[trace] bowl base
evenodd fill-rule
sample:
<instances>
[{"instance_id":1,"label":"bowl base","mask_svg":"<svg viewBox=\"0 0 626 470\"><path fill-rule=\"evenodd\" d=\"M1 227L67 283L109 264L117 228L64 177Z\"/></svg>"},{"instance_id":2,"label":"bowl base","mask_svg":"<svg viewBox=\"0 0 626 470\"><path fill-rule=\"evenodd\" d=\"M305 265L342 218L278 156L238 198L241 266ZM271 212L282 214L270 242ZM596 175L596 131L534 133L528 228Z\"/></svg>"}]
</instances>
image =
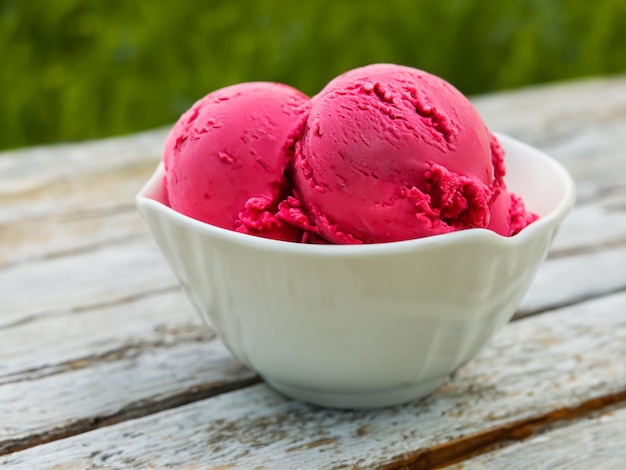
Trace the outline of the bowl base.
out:
<instances>
[{"instance_id":1,"label":"bowl base","mask_svg":"<svg viewBox=\"0 0 626 470\"><path fill-rule=\"evenodd\" d=\"M304 388L278 381L264 379L268 384L277 391L289 397L312 404L325 407L348 409L358 409L377 408L397 405L423 397L433 392L440 387L448 376L435 378L415 384L410 384L386 389L357 392L335 391L319 390Z\"/></svg>"}]
</instances>

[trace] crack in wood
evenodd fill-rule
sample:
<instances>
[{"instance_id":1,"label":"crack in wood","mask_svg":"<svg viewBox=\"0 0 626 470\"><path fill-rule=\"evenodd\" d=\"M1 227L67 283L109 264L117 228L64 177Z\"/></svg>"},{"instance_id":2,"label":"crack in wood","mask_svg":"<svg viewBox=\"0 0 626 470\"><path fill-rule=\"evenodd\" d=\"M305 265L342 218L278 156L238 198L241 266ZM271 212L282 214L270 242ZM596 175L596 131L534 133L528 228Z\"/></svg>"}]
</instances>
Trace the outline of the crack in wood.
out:
<instances>
[{"instance_id":1,"label":"crack in wood","mask_svg":"<svg viewBox=\"0 0 626 470\"><path fill-rule=\"evenodd\" d=\"M145 234L138 235L135 234L108 238L99 242L87 244L81 246L57 250L41 254L33 255L7 261L0 261L0 271L20 265L24 265L37 263L41 261L51 260L68 256L79 255L84 254L101 249L108 248L112 246L121 245L145 238Z\"/></svg>"},{"instance_id":2,"label":"crack in wood","mask_svg":"<svg viewBox=\"0 0 626 470\"><path fill-rule=\"evenodd\" d=\"M137 210L134 203L121 203L116 205L105 207L74 210L63 212L48 212L40 214L31 214L20 219L6 220L0 221L0 228L12 227L16 226L25 225L40 226L43 222L66 223L71 223L80 220L86 220L103 218L122 213L133 212Z\"/></svg>"},{"instance_id":3,"label":"crack in wood","mask_svg":"<svg viewBox=\"0 0 626 470\"><path fill-rule=\"evenodd\" d=\"M134 204L120 204L116 206L39 217L35 217L31 220L21 221L17 223L5 222L0 222L0 239L5 237L3 233L8 231L8 241L17 234L23 233L38 232L42 230L42 224L46 223L56 229L62 225L108 218L136 212ZM41 253L34 252L14 258L0 259L0 271L20 265L80 254L87 253L103 248L130 242L146 237L148 232L134 230L133 233L122 236L109 236L98 241L62 248ZM141 219L137 212L137 220Z\"/></svg>"},{"instance_id":4,"label":"crack in wood","mask_svg":"<svg viewBox=\"0 0 626 470\"><path fill-rule=\"evenodd\" d=\"M144 399L126 406L111 414L81 419L72 422L66 426L42 433L31 435L27 437L0 441L0 456L23 450L54 441L70 437L97 429L109 426L125 421L172 409L232 391L252 386L261 382L261 378L256 376L251 378L234 381L221 381L197 385L170 396L164 397L155 401Z\"/></svg>"},{"instance_id":5,"label":"crack in wood","mask_svg":"<svg viewBox=\"0 0 626 470\"><path fill-rule=\"evenodd\" d=\"M98 309L108 308L133 302L145 298L178 291L180 287L177 283L160 288L136 292L129 295L112 299L112 300L77 306L64 310L54 311L49 310L36 312L27 316L20 318L16 321L0 324L0 330L8 329L24 325L44 318L59 317L71 315L79 313L87 312Z\"/></svg>"},{"instance_id":6,"label":"crack in wood","mask_svg":"<svg viewBox=\"0 0 626 470\"><path fill-rule=\"evenodd\" d=\"M566 426L573 421L585 418L591 418L597 415L626 404L626 389L612 394L593 398L585 401L576 406L558 409L551 412L506 424L500 427L480 433L452 440L443 444L424 450L417 451L409 455L405 454L393 458L390 463L380 466L378 470L414 470L442 468L492 451L529 438L553 429Z\"/></svg>"},{"instance_id":7,"label":"crack in wood","mask_svg":"<svg viewBox=\"0 0 626 470\"><path fill-rule=\"evenodd\" d=\"M38 258L27 259L19 261L20 264L33 260L33 261L44 260L49 260L68 256L84 254L93 251L117 245L121 245L145 238L145 234L139 235L128 235L115 238L109 238L96 243L88 244L75 248L64 249L43 254Z\"/></svg>"},{"instance_id":8,"label":"crack in wood","mask_svg":"<svg viewBox=\"0 0 626 470\"><path fill-rule=\"evenodd\" d=\"M151 349L173 347L185 343L204 342L213 340L217 337L214 332L205 326L192 325L185 328L181 327L174 329L163 329L159 332L164 336L171 336L172 338L161 338L157 340L136 342L108 351L98 354L76 358L69 361L46 365L42 367L21 370L16 373L0 376L0 385L36 380L53 375L84 368L89 367L95 363L117 361L134 357L141 352Z\"/></svg>"}]
</instances>

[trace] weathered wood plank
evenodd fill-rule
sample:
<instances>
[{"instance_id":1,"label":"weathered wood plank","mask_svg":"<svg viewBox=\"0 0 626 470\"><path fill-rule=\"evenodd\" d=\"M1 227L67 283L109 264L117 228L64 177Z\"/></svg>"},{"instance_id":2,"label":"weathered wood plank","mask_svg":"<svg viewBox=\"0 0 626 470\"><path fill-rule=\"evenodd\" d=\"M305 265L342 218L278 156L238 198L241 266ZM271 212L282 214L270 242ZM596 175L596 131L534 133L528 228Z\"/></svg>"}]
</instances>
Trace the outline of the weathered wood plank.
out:
<instances>
[{"instance_id":1,"label":"weathered wood plank","mask_svg":"<svg viewBox=\"0 0 626 470\"><path fill-rule=\"evenodd\" d=\"M546 261L540 268L517 312L515 317L519 317L540 312L618 291L626 290L626 245L594 252L585 252L569 256L555 257Z\"/></svg>"},{"instance_id":2,"label":"weathered wood plank","mask_svg":"<svg viewBox=\"0 0 626 470\"><path fill-rule=\"evenodd\" d=\"M380 466L387 468L424 468L442 464L513 435L518 430L540 423L545 426L563 419L573 419L609 404L626 401L626 318L626 293L620 293L507 325L479 357L465 366L434 395L420 402L371 412L343 411L321 409L285 399L261 385L225 394L178 408L35 447L0 458L0 463L15 468L31 468L43 465L134 467L195 465L204 468L231 466L226 468L368 468Z\"/></svg>"},{"instance_id":3,"label":"weathered wood plank","mask_svg":"<svg viewBox=\"0 0 626 470\"><path fill-rule=\"evenodd\" d=\"M169 347L157 346L118 350L116 355L108 360L95 361L88 366L76 362L63 373L0 385L0 455L97 428L205 398L231 389L249 385L259 380L255 374L236 361L218 340L203 340L199 342L178 342Z\"/></svg>"},{"instance_id":4,"label":"weathered wood plank","mask_svg":"<svg viewBox=\"0 0 626 470\"><path fill-rule=\"evenodd\" d=\"M626 76L608 77L576 80L532 87L474 97L473 102L490 128L506 133L545 150L562 160L580 158L607 153L616 153L626 145L626 135L623 131L626 120Z\"/></svg>"},{"instance_id":5,"label":"weathered wood plank","mask_svg":"<svg viewBox=\"0 0 626 470\"><path fill-rule=\"evenodd\" d=\"M564 221L552 247L552 255L559 252L568 253L579 251L592 250L596 251L607 245L626 245L626 194L607 197L589 204L575 206ZM623 184L623 188L626 188L626 179Z\"/></svg>"},{"instance_id":6,"label":"weathered wood plank","mask_svg":"<svg viewBox=\"0 0 626 470\"><path fill-rule=\"evenodd\" d=\"M180 342L211 340L215 335L204 326L180 291L176 289L138 298L131 301L122 301L79 312L64 312L35 319L0 329L0 384L35 379L42 376L61 373L81 367L88 367L99 361L116 360L143 348L168 347Z\"/></svg>"},{"instance_id":7,"label":"weathered wood plank","mask_svg":"<svg viewBox=\"0 0 626 470\"><path fill-rule=\"evenodd\" d=\"M601 148L591 149L588 154L580 158L568 160L563 158L559 159L568 170L576 182L577 204L586 204L605 197L610 200L610 196L624 195L626 179L626 156L622 149L617 149L612 153L604 153ZM607 141L612 142L614 138L610 135L604 136ZM626 132L626 122L620 132Z\"/></svg>"},{"instance_id":8,"label":"weathered wood plank","mask_svg":"<svg viewBox=\"0 0 626 470\"><path fill-rule=\"evenodd\" d=\"M55 179L74 179L77 173L84 175L101 173L105 169L117 169L143 162L149 162L161 153L163 144L169 128L163 128L119 137L75 143L38 146L0 152L0 194L7 194L13 192L20 192L26 187L31 189L44 187Z\"/></svg>"},{"instance_id":9,"label":"weathered wood plank","mask_svg":"<svg viewBox=\"0 0 626 470\"><path fill-rule=\"evenodd\" d=\"M626 435L626 408L620 408L589 419L581 419L571 425L538 435L520 443L509 446L448 467L448 470L495 469L523 470L537 468L577 470L599 469L606 470L622 470L626 463L626 447L623 440Z\"/></svg>"},{"instance_id":10,"label":"weathered wood plank","mask_svg":"<svg viewBox=\"0 0 626 470\"><path fill-rule=\"evenodd\" d=\"M76 174L75 179L55 181L33 193L5 196L0 195L0 245L4 247L0 253L0 266L39 257L43 257L105 243L112 239L125 239L146 234L145 229L135 207L134 196L153 170L158 160L154 160L137 168L123 169L116 172L90 175L82 179Z\"/></svg>"},{"instance_id":11,"label":"weathered wood plank","mask_svg":"<svg viewBox=\"0 0 626 470\"><path fill-rule=\"evenodd\" d=\"M131 240L135 238L147 238L145 225L134 205L129 205L111 209L95 210L88 213L73 213L44 220L23 221L0 226L0 243L3 247L3 251L0 255L0 270L8 265L67 255L97 249L105 245L109 245Z\"/></svg>"},{"instance_id":12,"label":"weathered wood plank","mask_svg":"<svg viewBox=\"0 0 626 470\"><path fill-rule=\"evenodd\" d=\"M134 205L134 196L152 172L160 158L161 150L166 133L163 129L122 138L116 138L78 144L34 148L0 154L0 246L4 247L0 255L0 266L41 256L57 255L68 250L83 249L103 243L111 239L124 239L143 234L145 230Z\"/></svg>"},{"instance_id":13,"label":"weathered wood plank","mask_svg":"<svg viewBox=\"0 0 626 470\"><path fill-rule=\"evenodd\" d=\"M0 213L0 228L20 223L54 223L58 220L84 217L89 218L101 213L129 210L134 204L134 196L158 164L158 156L152 156L148 162L129 162L126 167L115 169L102 168L100 173L84 174L78 170L72 175L60 176L56 175L56 179L44 174L48 179L46 184L35 189L26 188L19 190L21 184L28 184L17 180L7 185L13 190L6 194L0 194L0 204L4 208ZM45 171L44 167L39 171Z\"/></svg>"},{"instance_id":14,"label":"weathered wood plank","mask_svg":"<svg viewBox=\"0 0 626 470\"><path fill-rule=\"evenodd\" d=\"M41 316L84 309L104 304L109 304L174 287L178 284L165 262L161 253L152 241L143 238L125 243L99 247L98 249L30 264L19 264L0 270L0 328Z\"/></svg>"},{"instance_id":15,"label":"weathered wood plank","mask_svg":"<svg viewBox=\"0 0 626 470\"><path fill-rule=\"evenodd\" d=\"M96 210L113 209L133 202L132 197L155 168L159 160L158 156L151 156L149 161L128 161L125 166L117 168L97 168L98 172L87 173L90 169L86 163L75 168L73 174L42 175L50 178L46 185L30 187L30 181L7 181L8 191L0 194L0 200L4 204L0 216L0 223L7 224L15 221L40 219L70 212L87 213ZM49 159L54 162L52 154ZM39 170L45 171L46 167Z\"/></svg>"}]
</instances>

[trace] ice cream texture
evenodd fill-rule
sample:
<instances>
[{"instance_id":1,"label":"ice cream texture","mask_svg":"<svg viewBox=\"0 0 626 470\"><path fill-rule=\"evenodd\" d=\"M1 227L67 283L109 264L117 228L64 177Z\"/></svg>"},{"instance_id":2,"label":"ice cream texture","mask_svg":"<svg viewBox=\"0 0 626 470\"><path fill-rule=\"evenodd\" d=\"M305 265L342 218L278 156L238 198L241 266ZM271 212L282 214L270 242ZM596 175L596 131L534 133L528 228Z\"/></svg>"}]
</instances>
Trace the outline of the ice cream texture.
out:
<instances>
[{"instance_id":1,"label":"ice cream texture","mask_svg":"<svg viewBox=\"0 0 626 470\"><path fill-rule=\"evenodd\" d=\"M284 84L261 82L245 83L218 90L201 99L179 119L167 138L163 158L166 174L164 183L170 206L176 211L210 224L253 235L288 241L341 244L379 243L413 239L472 228L486 228L504 236L513 236L538 217L524 208L523 201L505 188L505 154L469 100L445 80L423 71L394 64L374 64L349 71L332 80L312 99Z\"/></svg>"},{"instance_id":2,"label":"ice cream texture","mask_svg":"<svg viewBox=\"0 0 626 470\"><path fill-rule=\"evenodd\" d=\"M309 100L304 94L286 85L274 83L254 82L235 85L215 91L196 102L177 122L166 139L163 160L165 168L165 191L171 207L177 211L204 222L224 228L250 234L290 241L299 241L302 237L300 229L285 223L275 217L279 202L291 192L291 185L285 176L292 159L289 147L294 129L293 123L304 113Z\"/></svg>"}]
</instances>

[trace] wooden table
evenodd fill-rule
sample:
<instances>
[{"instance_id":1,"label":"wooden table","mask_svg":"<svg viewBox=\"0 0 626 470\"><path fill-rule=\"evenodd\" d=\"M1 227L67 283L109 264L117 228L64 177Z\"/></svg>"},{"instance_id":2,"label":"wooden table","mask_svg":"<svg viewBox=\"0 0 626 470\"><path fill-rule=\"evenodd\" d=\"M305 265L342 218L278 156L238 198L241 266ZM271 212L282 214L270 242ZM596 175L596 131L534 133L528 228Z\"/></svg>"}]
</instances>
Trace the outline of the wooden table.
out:
<instances>
[{"instance_id":1,"label":"wooden table","mask_svg":"<svg viewBox=\"0 0 626 470\"><path fill-rule=\"evenodd\" d=\"M578 200L516 316L477 358L458 371L437 393L421 401L377 411L341 411L321 409L295 402L276 394L237 361L192 310L140 219L132 198L157 164L166 130L160 130L111 140L20 150L0 155L0 468L137 468L290 469L355 468L415 469L451 465L455 468L626 468L626 77L564 83L480 97L474 100L490 127L539 147L560 160L577 180Z\"/></svg>"}]
</instances>

